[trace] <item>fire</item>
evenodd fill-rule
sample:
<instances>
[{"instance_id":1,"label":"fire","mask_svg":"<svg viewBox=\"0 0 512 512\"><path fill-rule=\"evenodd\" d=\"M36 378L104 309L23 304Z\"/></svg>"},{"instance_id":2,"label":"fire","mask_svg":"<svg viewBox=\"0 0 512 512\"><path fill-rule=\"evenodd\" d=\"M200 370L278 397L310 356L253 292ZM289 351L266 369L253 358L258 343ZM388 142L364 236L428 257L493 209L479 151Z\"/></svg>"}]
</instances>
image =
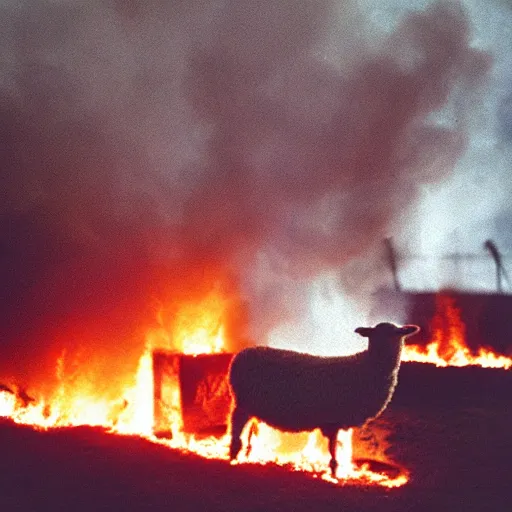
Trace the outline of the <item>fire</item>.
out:
<instances>
[{"instance_id":1,"label":"fire","mask_svg":"<svg viewBox=\"0 0 512 512\"><path fill-rule=\"evenodd\" d=\"M403 486L408 480L407 472L401 471L399 475L392 477L382 473L371 471L367 465L356 465L353 458L352 429L339 432L337 446L337 460L339 465L335 479L326 471L330 457L327 447L327 441L318 429L312 432L296 434L284 433L274 429L263 423L254 421L245 428L246 447L245 452L241 457L241 462L258 463L262 464L273 463L291 468L297 471L309 472L315 476L334 483L355 484L378 484L389 488Z\"/></svg>"},{"instance_id":2,"label":"fire","mask_svg":"<svg viewBox=\"0 0 512 512\"><path fill-rule=\"evenodd\" d=\"M203 437L183 432L183 422L177 409L169 411L172 435L169 440L154 436L154 393L153 352L157 349L173 350L183 354L219 354L225 350L226 344L224 325L225 301L218 293L212 293L203 300L184 304L170 315L162 307L157 316L157 326L148 331L145 348L140 357L136 373L127 379L122 396L108 400L98 389L98 376L89 368L85 360L75 360L72 355L62 352L55 365L55 375L58 381L57 389L51 396L23 400L18 389L0 389L0 416L11 418L14 422L42 429L83 425L104 427L108 433L120 435L136 435L174 449L193 452L203 457L228 460L229 431L220 437ZM254 421L245 429L246 449L235 463L277 464L336 483L378 484L387 487L396 487L405 484L408 479L404 470L394 476L372 471L367 465L354 463L352 452L352 431L339 433L337 458L340 463L336 480L331 477L328 467L329 457L326 440L318 431L300 434L286 434ZM172 402L179 404L179 389L172 389Z\"/></svg>"},{"instance_id":3,"label":"fire","mask_svg":"<svg viewBox=\"0 0 512 512\"><path fill-rule=\"evenodd\" d=\"M491 350L480 347L476 354L472 353L465 343L465 326L460 317L460 311L455 304L455 300L449 296L440 294L437 298L436 313L432 323L433 337L432 341L424 347L416 345L406 345L402 355L402 361L408 361L435 364L437 366L458 366L477 365L489 368L512 368L512 358L497 354Z\"/></svg>"},{"instance_id":4,"label":"fire","mask_svg":"<svg viewBox=\"0 0 512 512\"><path fill-rule=\"evenodd\" d=\"M54 427L67 427L85 425L103 427L117 433L129 434L152 435L152 416L151 397L153 382L152 377L151 354L147 349L140 359L137 373L133 385L127 386L124 396L114 401L102 398L94 393L92 383L81 387L79 383L74 388L69 386L63 371L65 356L59 358L56 366L57 375L60 379L60 384L55 394L49 399L42 398L38 400L31 399L28 403L24 403L15 392L6 390L0 391L0 416L10 418L17 423L34 426L39 429L46 429Z\"/></svg>"},{"instance_id":5,"label":"fire","mask_svg":"<svg viewBox=\"0 0 512 512\"><path fill-rule=\"evenodd\" d=\"M171 348L178 352L186 354L202 354L219 353L224 350L225 342L223 322L227 305L225 299L217 293L213 292L201 301L181 304L179 309L171 315L162 308L157 312L157 327L150 330L147 335L147 344L153 348Z\"/></svg>"}]
</instances>

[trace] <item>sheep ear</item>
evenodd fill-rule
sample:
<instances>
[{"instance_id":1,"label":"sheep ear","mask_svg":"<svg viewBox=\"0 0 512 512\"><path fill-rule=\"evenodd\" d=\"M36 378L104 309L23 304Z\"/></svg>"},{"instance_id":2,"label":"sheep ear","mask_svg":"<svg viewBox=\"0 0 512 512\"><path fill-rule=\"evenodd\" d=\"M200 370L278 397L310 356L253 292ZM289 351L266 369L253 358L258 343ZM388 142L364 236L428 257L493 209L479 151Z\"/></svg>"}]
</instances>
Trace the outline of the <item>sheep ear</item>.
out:
<instances>
[{"instance_id":1,"label":"sheep ear","mask_svg":"<svg viewBox=\"0 0 512 512\"><path fill-rule=\"evenodd\" d=\"M420 327L415 325L414 325L410 324L412 325L407 325L403 326L400 330L401 332L404 336L408 336L416 333L420 331Z\"/></svg>"},{"instance_id":2,"label":"sheep ear","mask_svg":"<svg viewBox=\"0 0 512 512\"><path fill-rule=\"evenodd\" d=\"M355 332L359 334L364 337L370 337L374 329L369 327L365 328L366 327L359 327L355 329Z\"/></svg>"}]
</instances>

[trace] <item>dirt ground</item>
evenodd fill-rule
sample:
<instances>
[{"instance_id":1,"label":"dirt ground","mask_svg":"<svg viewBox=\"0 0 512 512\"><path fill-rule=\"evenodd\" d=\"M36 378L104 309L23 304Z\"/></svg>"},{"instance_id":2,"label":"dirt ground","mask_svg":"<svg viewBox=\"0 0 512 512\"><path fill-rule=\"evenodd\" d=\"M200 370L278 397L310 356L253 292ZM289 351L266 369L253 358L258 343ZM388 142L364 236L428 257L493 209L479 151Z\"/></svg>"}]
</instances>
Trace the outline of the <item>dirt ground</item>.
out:
<instances>
[{"instance_id":1,"label":"dirt ground","mask_svg":"<svg viewBox=\"0 0 512 512\"><path fill-rule=\"evenodd\" d=\"M381 512L456 511L500 512L510 510L512 499L512 412L509 383L512 373L466 373L470 383L477 378L481 381L476 388L485 391L478 395L470 385L468 393L458 390L459 395L433 387L428 397L425 390L429 387L411 384L418 372L412 368L404 373L402 387L378 423L391 430L389 456L410 471L410 482L399 489L357 486L337 486L284 468L245 464L233 466L224 461L206 460L194 455L180 453L139 438L110 435L101 430L83 427L39 432L28 427L18 426L6 420L0 423L0 511L144 511L149 510L200 511L377 511ZM485 375L498 387L491 393ZM441 374L428 370L437 382ZM448 379L457 378L458 373L451 372Z\"/></svg>"}]
</instances>

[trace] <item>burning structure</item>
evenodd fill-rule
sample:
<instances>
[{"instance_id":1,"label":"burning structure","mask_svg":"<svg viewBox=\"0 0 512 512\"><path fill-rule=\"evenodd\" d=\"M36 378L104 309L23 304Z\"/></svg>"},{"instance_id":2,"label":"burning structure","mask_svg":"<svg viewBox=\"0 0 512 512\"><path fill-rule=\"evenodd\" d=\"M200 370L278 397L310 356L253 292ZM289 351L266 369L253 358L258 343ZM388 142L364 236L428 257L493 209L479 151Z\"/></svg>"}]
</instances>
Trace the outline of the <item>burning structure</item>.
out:
<instances>
[{"instance_id":1,"label":"burning structure","mask_svg":"<svg viewBox=\"0 0 512 512\"><path fill-rule=\"evenodd\" d=\"M414 321L423 326L423 331L418 335L413 347L407 347L404 359L409 361L434 362L440 366L477 364L482 366L508 368L510 358L506 356L512 354L512 321L509 313L512 309L512 295L503 292L502 277L507 276L500 253L493 242L487 241L484 245L489 248L496 267L496 293L448 289L432 292L402 290L399 281L398 258L388 239L386 244L395 289L385 288L378 290L374 296L374 310L372 314L377 316L392 317L397 309L403 311L408 321Z\"/></svg>"}]
</instances>

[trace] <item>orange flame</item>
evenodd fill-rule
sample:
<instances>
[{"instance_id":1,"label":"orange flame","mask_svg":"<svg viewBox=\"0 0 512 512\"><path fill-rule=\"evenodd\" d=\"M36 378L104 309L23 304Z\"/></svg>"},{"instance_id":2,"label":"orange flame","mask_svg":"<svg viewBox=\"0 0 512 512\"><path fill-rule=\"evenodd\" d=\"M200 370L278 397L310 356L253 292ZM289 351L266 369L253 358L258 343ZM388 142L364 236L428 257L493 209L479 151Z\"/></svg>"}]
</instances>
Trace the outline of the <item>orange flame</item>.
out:
<instances>
[{"instance_id":1,"label":"orange flame","mask_svg":"<svg viewBox=\"0 0 512 512\"><path fill-rule=\"evenodd\" d=\"M157 314L157 327L149 330L146 337L148 346L154 349L159 348L172 349L183 354L204 354L219 353L224 350L225 343L223 322L227 306L226 301L219 293L213 292L200 302L192 302L181 304L179 309L171 316L161 308Z\"/></svg>"},{"instance_id":2,"label":"orange flame","mask_svg":"<svg viewBox=\"0 0 512 512\"><path fill-rule=\"evenodd\" d=\"M436 313L432 322L433 338L427 346L405 345L402 355L402 361L429 363L438 366L458 366L477 365L489 368L512 368L512 358L497 354L491 350L481 347L476 354L472 353L465 343L465 326L460 316L460 310L456 307L454 298L440 294L436 299Z\"/></svg>"}]
</instances>

